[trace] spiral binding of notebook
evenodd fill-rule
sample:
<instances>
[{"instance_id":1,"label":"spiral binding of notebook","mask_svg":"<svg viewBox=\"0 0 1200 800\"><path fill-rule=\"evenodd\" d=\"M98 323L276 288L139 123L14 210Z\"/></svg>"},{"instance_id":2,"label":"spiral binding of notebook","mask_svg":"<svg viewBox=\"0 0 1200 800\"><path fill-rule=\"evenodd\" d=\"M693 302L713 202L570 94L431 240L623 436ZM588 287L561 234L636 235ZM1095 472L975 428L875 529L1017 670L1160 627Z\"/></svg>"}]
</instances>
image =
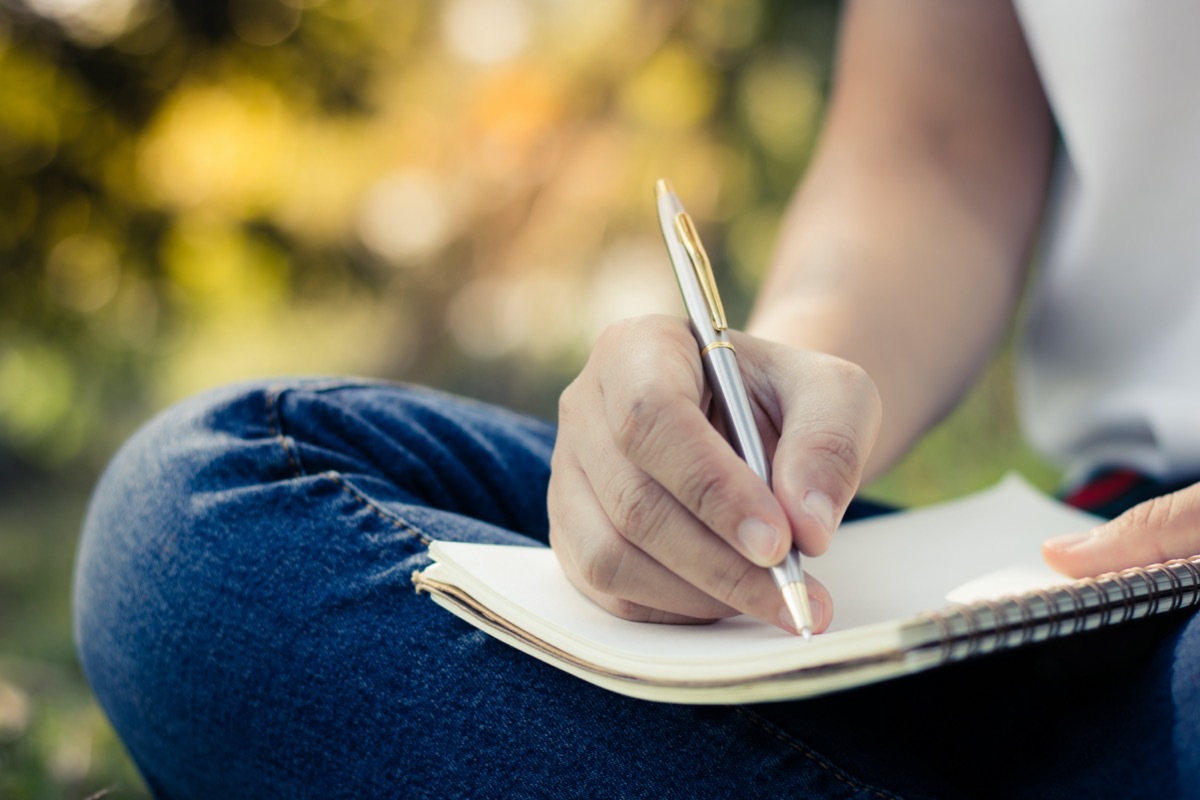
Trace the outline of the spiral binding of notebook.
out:
<instances>
[{"instance_id":1,"label":"spiral binding of notebook","mask_svg":"<svg viewBox=\"0 0 1200 800\"><path fill-rule=\"evenodd\" d=\"M1132 568L1054 588L1034 590L1021 595L954 606L920 615L938 628L942 662L957 661L999 650L1008 649L1124 623L1134 620L1200 606L1200 555L1142 568Z\"/></svg>"}]
</instances>

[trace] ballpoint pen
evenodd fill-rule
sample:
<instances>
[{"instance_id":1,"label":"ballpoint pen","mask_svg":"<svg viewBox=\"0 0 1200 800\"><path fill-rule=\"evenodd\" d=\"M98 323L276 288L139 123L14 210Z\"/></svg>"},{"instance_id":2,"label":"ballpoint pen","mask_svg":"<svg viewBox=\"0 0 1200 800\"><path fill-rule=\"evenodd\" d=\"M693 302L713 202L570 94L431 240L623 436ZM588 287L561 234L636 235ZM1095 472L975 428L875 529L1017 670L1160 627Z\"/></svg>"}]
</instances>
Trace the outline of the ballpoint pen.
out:
<instances>
[{"instance_id":1,"label":"ballpoint pen","mask_svg":"<svg viewBox=\"0 0 1200 800\"><path fill-rule=\"evenodd\" d=\"M771 484L770 468L737 363L734 347L726 332L728 327L709 260L690 217L667 181L661 178L656 184L657 211L662 232L693 332L698 344L707 381L724 418L735 450L764 482ZM811 638L813 619L799 554L793 545L782 563L770 567L771 574L782 595L797 630L807 639Z\"/></svg>"}]
</instances>

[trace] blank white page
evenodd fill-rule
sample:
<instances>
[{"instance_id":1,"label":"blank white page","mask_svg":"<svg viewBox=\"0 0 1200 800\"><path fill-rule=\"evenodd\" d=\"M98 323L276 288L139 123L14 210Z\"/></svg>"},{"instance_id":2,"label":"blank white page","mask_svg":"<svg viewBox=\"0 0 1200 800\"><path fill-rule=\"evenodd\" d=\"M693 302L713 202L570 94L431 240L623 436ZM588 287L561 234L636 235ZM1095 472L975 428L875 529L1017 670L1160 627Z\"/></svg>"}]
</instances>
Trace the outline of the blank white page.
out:
<instances>
[{"instance_id":1,"label":"blank white page","mask_svg":"<svg viewBox=\"0 0 1200 800\"><path fill-rule=\"evenodd\" d=\"M549 549L437 542L431 548L439 563L426 572L430 577L460 586L479 600L548 642L573 643L576 652L616 669L624 662L677 678L682 670L709 677L742 671L749 662L758 669L826 663L898 646L899 631L892 623L946 604L946 595L956 587L1001 568L1022 567L1021 586L1006 587L1001 579L991 581L997 595L1030 589L1029 569L1040 562L1040 542L1046 537L1093 525L1096 519L1046 498L1019 478L1009 477L994 487L964 499L843 526L826 556L805 559L805 568L820 578L835 596L835 633L818 635L808 644L768 624L742 616L707 626L652 625L621 620L598 608L569 584ZM1063 583L1067 580L1044 569L1040 587Z\"/></svg>"}]
</instances>

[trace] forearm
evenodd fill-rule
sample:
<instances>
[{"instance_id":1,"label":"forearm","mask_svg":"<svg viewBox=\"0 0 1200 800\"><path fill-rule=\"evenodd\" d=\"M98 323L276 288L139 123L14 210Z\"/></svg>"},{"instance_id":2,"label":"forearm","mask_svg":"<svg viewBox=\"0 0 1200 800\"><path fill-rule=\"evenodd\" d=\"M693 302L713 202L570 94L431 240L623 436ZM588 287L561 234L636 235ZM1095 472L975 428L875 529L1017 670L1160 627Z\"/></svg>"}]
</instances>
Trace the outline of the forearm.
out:
<instances>
[{"instance_id":1,"label":"forearm","mask_svg":"<svg viewBox=\"0 0 1200 800\"><path fill-rule=\"evenodd\" d=\"M877 384L883 404L883 426L868 468L868 478L884 470L961 395L987 360L1012 315L1041 212L1052 148L1052 126L1042 91L1011 4L1003 0L907 0L857 0L846 7L834 93L820 149L784 223L776 254L748 329L759 336L839 356L862 366Z\"/></svg>"},{"instance_id":2,"label":"forearm","mask_svg":"<svg viewBox=\"0 0 1200 800\"><path fill-rule=\"evenodd\" d=\"M788 212L773 263L748 326L752 334L791 345L836 355L863 366L878 386L884 407L884 424L868 467L868 478L884 470L905 452L912 442L950 407L973 381L1007 327L1020 291L1027 244L986 224L934 170L913 162L886 166L818 165Z\"/></svg>"}]
</instances>

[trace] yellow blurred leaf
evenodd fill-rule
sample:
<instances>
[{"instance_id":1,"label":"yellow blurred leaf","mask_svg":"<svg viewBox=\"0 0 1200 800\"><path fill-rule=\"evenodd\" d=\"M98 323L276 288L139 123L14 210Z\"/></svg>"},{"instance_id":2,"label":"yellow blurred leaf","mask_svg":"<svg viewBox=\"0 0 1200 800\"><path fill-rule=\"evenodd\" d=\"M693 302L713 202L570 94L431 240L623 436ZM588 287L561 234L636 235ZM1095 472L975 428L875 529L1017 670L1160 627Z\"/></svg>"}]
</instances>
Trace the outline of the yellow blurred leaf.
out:
<instances>
[{"instance_id":1,"label":"yellow blurred leaf","mask_svg":"<svg viewBox=\"0 0 1200 800\"><path fill-rule=\"evenodd\" d=\"M807 153L807 147L814 137L822 103L822 98L815 70L809 60L794 52L760 56L743 72L738 97L743 115L756 137L768 152L781 160L796 163Z\"/></svg>"},{"instance_id":2,"label":"yellow blurred leaf","mask_svg":"<svg viewBox=\"0 0 1200 800\"><path fill-rule=\"evenodd\" d=\"M714 69L686 46L679 44L668 44L656 52L644 66L627 84L621 94L621 105L626 115L633 120L655 128L667 130L686 130L699 124L713 112L719 84Z\"/></svg>"},{"instance_id":3,"label":"yellow blurred leaf","mask_svg":"<svg viewBox=\"0 0 1200 800\"><path fill-rule=\"evenodd\" d=\"M284 304L286 258L276 247L258 238L251 238L237 224L221 218L196 215L183 215L164 239L162 256L172 281L192 309L202 315L230 318L255 315Z\"/></svg>"},{"instance_id":4,"label":"yellow blurred leaf","mask_svg":"<svg viewBox=\"0 0 1200 800\"><path fill-rule=\"evenodd\" d=\"M240 218L268 212L277 204L286 187L288 174L297 167L295 134L297 122L276 91L263 82L241 76L222 85L209 84L193 85L180 90L153 121L140 146L139 169L147 188L163 202L181 209L204 208Z\"/></svg>"}]
</instances>

